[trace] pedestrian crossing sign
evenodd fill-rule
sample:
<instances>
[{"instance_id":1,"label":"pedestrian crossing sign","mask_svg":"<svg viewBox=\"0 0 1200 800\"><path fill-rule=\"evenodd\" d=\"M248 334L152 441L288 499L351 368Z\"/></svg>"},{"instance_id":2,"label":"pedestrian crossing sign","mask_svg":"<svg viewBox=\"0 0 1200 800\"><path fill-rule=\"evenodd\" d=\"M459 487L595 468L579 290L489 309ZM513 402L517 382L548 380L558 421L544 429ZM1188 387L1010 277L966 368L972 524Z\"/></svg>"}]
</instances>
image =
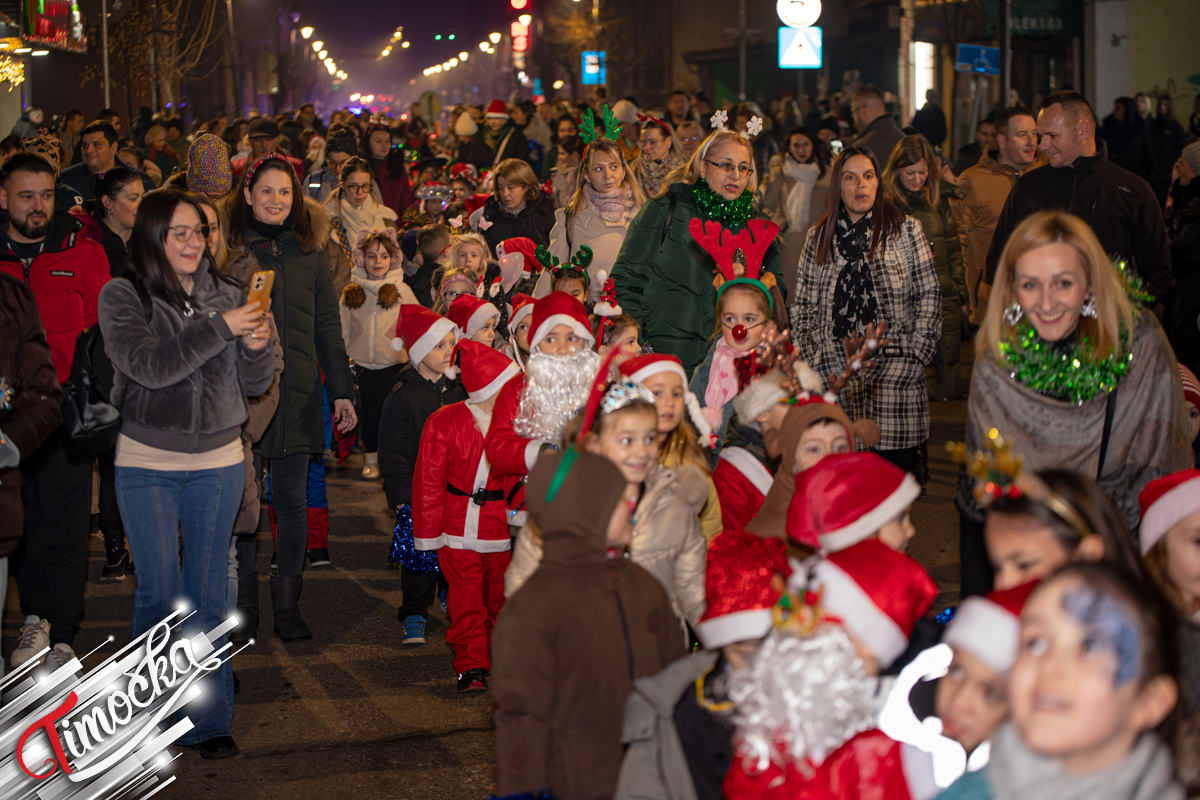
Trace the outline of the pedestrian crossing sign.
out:
<instances>
[{"instance_id":1,"label":"pedestrian crossing sign","mask_svg":"<svg viewBox=\"0 0 1200 800\"><path fill-rule=\"evenodd\" d=\"M778 63L779 68L820 68L822 64L822 31L820 27L793 28L784 26L778 29L779 42Z\"/></svg>"}]
</instances>

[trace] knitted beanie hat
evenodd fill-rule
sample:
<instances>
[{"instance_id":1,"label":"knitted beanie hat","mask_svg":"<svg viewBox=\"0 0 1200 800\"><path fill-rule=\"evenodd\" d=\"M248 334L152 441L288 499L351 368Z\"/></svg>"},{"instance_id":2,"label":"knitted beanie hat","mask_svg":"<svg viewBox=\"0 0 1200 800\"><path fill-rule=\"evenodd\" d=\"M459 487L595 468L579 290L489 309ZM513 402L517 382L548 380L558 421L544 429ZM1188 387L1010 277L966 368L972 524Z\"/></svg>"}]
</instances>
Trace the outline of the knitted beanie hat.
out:
<instances>
[{"instance_id":1,"label":"knitted beanie hat","mask_svg":"<svg viewBox=\"0 0 1200 800\"><path fill-rule=\"evenodd\" d=\"M233 175L227 146L221 138L211 133L202 133L193 142L189 148L186 178L188 189L211 197L223 196L231 191L233 184Z\"/></svg>"}]
</instances>

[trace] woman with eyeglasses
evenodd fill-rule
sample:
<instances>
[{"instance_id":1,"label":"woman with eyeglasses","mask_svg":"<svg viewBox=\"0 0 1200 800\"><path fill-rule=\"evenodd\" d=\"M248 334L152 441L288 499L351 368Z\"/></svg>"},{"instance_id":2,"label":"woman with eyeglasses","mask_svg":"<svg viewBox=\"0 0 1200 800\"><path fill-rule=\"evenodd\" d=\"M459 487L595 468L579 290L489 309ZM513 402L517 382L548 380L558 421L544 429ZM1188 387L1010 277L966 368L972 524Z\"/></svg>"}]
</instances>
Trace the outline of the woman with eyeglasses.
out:
<instances>
[{"instance_id":1,"label":"woman with eyeglasses","mask_svg":"<svg viewBox=\"0 0 1200 800\"><path fill-rule=\"evenodd\" d=\"M688 375L705 359L716 324L716 290L712 284L716 269L713 259L695 242L688 230L692 219L717 222L733 234L743 229L751 219L759 216L752 206L757 177L750 140L741 132L718 127L658 196L648 200L631 224L611 273L621 308L641 325L643 338L651 344L655 352L677 355ZM778 247L772 242L764 257L763 267L781 281Z\"/></svg>"},{"instance_id":2,"label":"woman with eyeglasses","mask_svg":"<svg viewBox=\"0 0 1200 800\"><path fill-rule=\"evenodd\" d=\"M354 263L354 253L367 234L397 227L397 213L378 200L373 193L374 177L369 163L363 158L355 156L345 160L340 167L338 186L322 205L330 220L330 232L325 245L333 271L333 286L338 295L349 284Z\"/></svg>"},{"instance_id":3,"label":"woman with eyeglasses","mask_svg":"<svg viewBox=\"0 0 1200 800\"><path fill-rule=\"evenodd\" d=\"M668 174L682 165L683 160L675 149L675 142L669 124L654 118L647 118L641 125L639 144L640 153L633 166L642 190L646 197L656 196L665 183Z\"/></svg>"},{"instance_id":4,"label":"woman with eyeglasses","mask_svg":"<svg viewBox=\"0 0 1200 800\"><path fill-rule=\"evenodd\" d=\"M229 271L245 283L256 269L273 270L272 310L285 356L279 388L279 410L255 448L256 456L267 461L277 522L277 573L270 580L275 632L286 642L312 638L299 609L308 532L306 493L310 460L323 454L327 435L324 424L323 400L326 393L333 408L333 424L344 434L357 427L353 384L341 331L338 308L327 252L322 246L329 234L328 218L319 205L302 197L300 184L287 161L270 154L253 163L245 173L230 207L230 243L235 252ZM312 552L328 562L328 553L317 553L325 546L317 544Z\"/></svg>"},{"instance_id":5,"label":"woman with eyeglasses","mask_svg":"<svg viewBox=\"0 0 1200 800\"><path fill-rule=\"evenodd\" d=\"M797 267L809 228L824 213L828 203L830 175L825 156L826 146L814 133L802 127L791 129L786 138L783 157L782 173L778 180L771 180L764 191L760 209L780 226L781 263L786 285L791 290L795 284Z\"/></svg>"},{"instance_id":6,"label":"woman with eyeglasses","mask_svg":"<svg viewBox=\"0 0 1200 800\"><path fill-rule=\"evenodd\" d=\"M675 137L678 151L682 160L686 161L690 159L704 138L702 130L698 122L691 120L680 123L675 130Z\"/></svg>"},{"instance_id":7,"label":"woman with eyeglasses","mask_svg":"<svg viewBox=\"0 0 1200 800\"><path fill-rule=\"evenodd\" d=\"M230 610L226 605L230 539L244 484L241 426L247 417L247 398L267 390L275 374L265 307L246 301L244 289L215 271L206 244L209 231L202 208L183 192L169 189L148 194L140 208L130 241L130 270L127 277L111 280L100 293L99 314L106 351L115 369L111 398L123 416L115 461L116 494L138 572L131 635L140 636L173 611L182 599L196 613L183 624L190 634L217 628ZM198 749L204 758L226 758L239 752L232 737L233 679L228 660L202 680L206 701L187 713L194 727L179 742Z\"/></svg>"}]
</instances>

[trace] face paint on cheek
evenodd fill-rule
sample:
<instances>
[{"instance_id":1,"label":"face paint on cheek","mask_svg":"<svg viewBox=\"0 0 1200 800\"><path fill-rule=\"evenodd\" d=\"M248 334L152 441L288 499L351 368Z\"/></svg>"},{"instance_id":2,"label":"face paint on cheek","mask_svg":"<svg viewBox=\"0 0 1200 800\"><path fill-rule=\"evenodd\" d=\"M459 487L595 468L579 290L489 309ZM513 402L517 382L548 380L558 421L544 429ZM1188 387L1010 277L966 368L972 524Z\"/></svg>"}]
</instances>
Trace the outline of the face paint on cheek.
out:
<instances>
[{"instance_id":1,"label":"face paint on cheek","mask_svg":"<svg viewBox=\"0 0 1200 800\"><path fill-rule=\"evenodd\" d=\"M1071 589L1063 595L1062 608L1085 629L1084 641L1108 650L1112 653L1116 666L1114 685L1119 688L1137 676L1141 670L1141 652L1140 631L1127 608L1119 601L1088 587L1084 586Z\"/></svg>"}]
</instances>

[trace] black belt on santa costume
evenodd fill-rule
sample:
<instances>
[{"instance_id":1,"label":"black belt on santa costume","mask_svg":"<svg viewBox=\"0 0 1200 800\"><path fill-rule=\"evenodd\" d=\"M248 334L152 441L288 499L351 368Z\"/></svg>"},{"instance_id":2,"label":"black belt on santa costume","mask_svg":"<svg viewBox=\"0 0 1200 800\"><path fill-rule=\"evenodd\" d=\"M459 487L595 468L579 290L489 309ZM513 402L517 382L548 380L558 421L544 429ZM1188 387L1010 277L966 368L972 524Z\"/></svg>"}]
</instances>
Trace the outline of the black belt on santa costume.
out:
<instances>
[{"instance_id":1,"label":"black belt on santa costume","mask_svg":"<svg viewBox=\"0 0 1200 800\"><path fill-rule=\"evenodd\" d=\"M504 492L498 489L489 491L482 488L470 493L461 490L448 482L447 489L453 495L468 497L477 505L482 507L486 502L504 500Z\"/></svg>"}]
</instances>

